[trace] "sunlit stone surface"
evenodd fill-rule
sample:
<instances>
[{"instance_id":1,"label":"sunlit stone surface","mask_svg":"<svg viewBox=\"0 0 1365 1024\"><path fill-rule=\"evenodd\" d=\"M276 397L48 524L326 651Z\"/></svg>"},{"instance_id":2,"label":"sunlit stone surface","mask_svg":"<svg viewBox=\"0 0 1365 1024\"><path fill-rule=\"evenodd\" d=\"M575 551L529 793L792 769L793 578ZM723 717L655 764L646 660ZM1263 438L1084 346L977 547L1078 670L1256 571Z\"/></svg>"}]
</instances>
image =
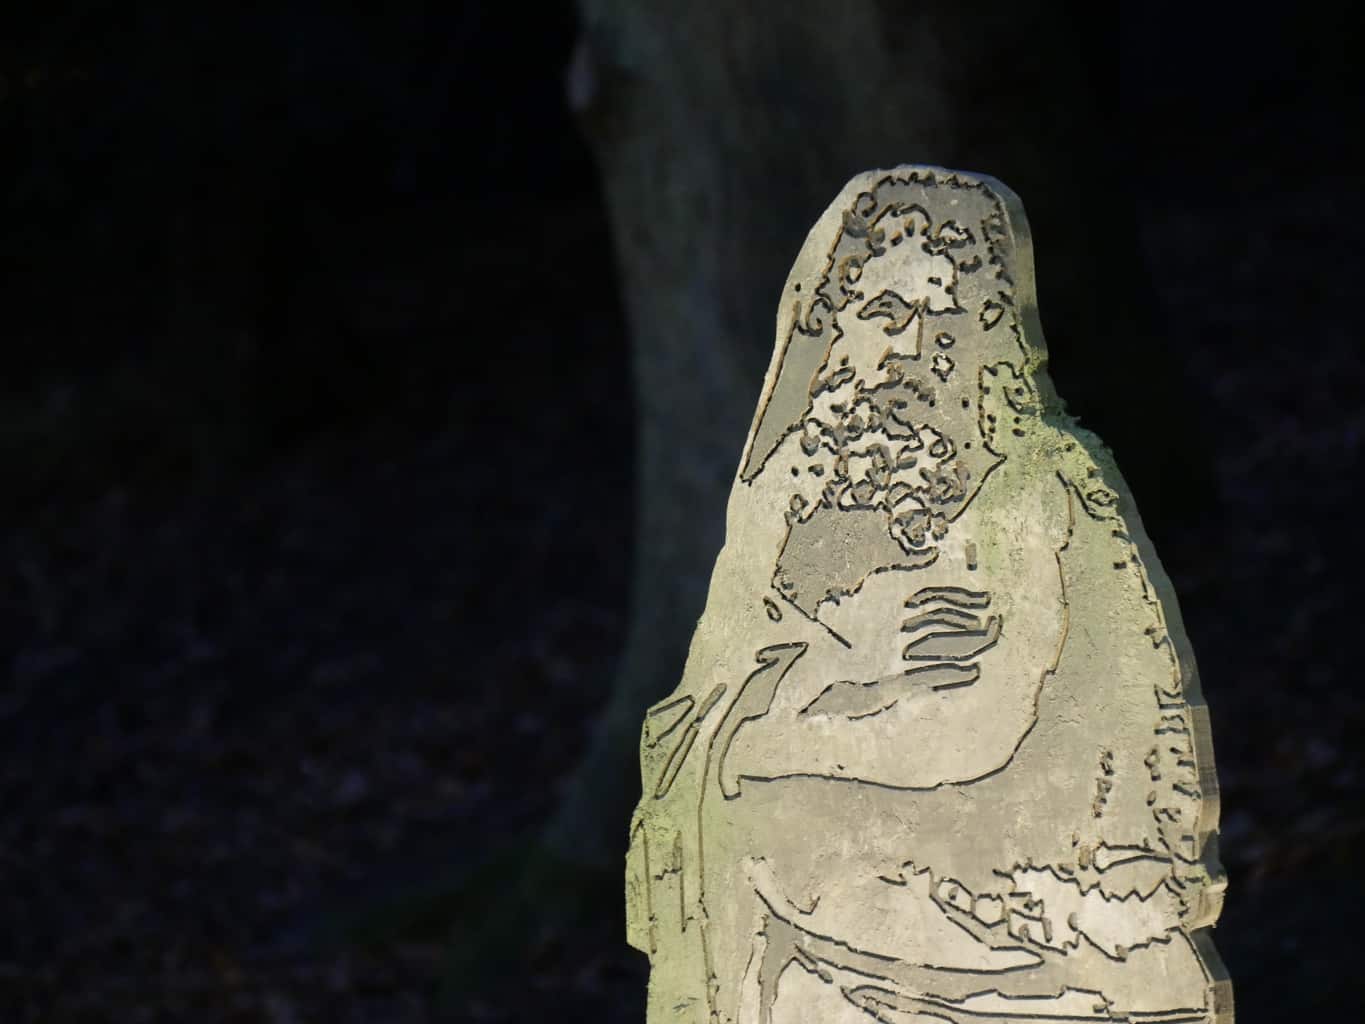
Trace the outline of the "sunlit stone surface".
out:
<instances>
[{"instance_id":1,"label":"sunlit stone surface","mask_svg":"<svg viewBox=\"0 0 1365 1024\"><path fill-rule=\"evenodd\" d=\"M1216 853L1218 801L1206 713L1175 599L1108 450L1065 415L1046 375L1027 224L1019 200L996 180L937 168L904 167L858 176L811 230L779 300L776 346L729 500L727 534L679 687L647 714L641 748L643 795L633 822L627 876L629 941L651 956L649 1022L840 1022L1232 1022L1231 989L1209 937L1225 888ZM1145 367L1113 386L1142 388Z\"/></svg>"}]
</instances>

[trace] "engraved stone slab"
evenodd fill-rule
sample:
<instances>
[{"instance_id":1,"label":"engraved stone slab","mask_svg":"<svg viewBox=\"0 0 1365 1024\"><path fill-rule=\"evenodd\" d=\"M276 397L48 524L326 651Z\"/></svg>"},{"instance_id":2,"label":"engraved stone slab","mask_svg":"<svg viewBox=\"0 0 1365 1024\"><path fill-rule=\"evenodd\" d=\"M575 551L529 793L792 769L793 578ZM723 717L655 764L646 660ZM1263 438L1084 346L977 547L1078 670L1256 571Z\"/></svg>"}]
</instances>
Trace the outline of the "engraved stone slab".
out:
<instances>
[{"instance_id":1,"label":"engraved stone slab","mask_svg":"<svg viewBox=\"0 0 1365 1024\"><path fill-rule=\"evenodd\" d=\"M812 229L780 296L775 351L730 496L726 537L679 687L646 714L641 749L643 792L632 826L627 875L628 939L651 957L649 1021L723 1024L1102 1021L1230 1024L1232 990L1210 939L1226 883L1216 853L1218 798L1206 711L1174 596L1108 450L1066 415L1046 375L1028 228L1018 199L994 179L928 167L903 167L854 178Z\"/></svg>"}]
</instances>

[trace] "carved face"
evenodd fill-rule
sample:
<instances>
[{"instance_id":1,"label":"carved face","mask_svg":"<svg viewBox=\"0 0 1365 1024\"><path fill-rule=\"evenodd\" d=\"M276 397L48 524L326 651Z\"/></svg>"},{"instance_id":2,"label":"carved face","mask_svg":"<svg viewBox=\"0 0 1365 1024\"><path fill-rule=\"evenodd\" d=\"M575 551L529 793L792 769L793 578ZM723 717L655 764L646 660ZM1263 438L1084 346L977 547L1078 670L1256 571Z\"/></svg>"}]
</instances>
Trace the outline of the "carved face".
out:
<instances>
[{"instance_id":1,"label":"carved face","mask_svg":"<svg viewBox=\"0 0 1365 1024\"><path fill-rule=\"evenodd\" d=\"M965 248L971 235L950 222L934 227L925 211L916 207L877 230L881 243L844 267L844 280L853 288L843 311L834 318L829 353L810 386L809 403L799 430L799 454L790 444L792 487L786 515L791 529L773 577L781 595L815 617L821 605L857 588L869 573L891 568L913 570L933 563L953 521L966 510L981 483L999 461L984 441L978 419L981 346L957 342L970 312L958 303L959 270L950 240ZM828 555L830 531L843 538L843 568L826 558L810 558L816 549Z\"/></svg>"},{"instance_id":2,"label":"carved face","mask_svg":"<svg viewBox=\"0 0 1365 1024\"><path fill-rule=\"evenodd\" d=\"M830 309L814 326L827 341L821 360L803 387L806 400L745 493L758 505L749 515L784 517L786 531L768 567L773 589L766 599L779 614L786 603L838 642L805 655L777 696L765 726L739 730L732 776L771 779L810 774L912 789L960 782L1001 767L1032 725L1037 691L1064 639L1065 604L1056 553L1065 543L1068 501L1055 476L1037 472L1025 427L1039 418L1032 385L1015 366L1021 354L1011 328L1009 283L988 270L996 263L981 220L976 232L917 205L888 208L868 221L849 215L823 278L802 283L813 310ZM796 367L804 338L794 338L787 353Z\"/></svg>"}]
</instances>

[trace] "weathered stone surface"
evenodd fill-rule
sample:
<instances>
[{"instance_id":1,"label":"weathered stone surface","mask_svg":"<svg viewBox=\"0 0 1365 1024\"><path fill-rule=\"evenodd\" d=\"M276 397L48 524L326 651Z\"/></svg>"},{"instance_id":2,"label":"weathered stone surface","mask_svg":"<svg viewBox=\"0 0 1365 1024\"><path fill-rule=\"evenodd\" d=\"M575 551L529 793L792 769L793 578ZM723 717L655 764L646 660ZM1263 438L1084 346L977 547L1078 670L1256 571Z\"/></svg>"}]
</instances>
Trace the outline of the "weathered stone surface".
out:
<instances>
[{"instance_id":1,"label":"weathered stone surface","mask_svg":"<svg viewBox=\"0 0 1365 1024\"><path fill-rule=\"evenodd\" d=\"M643 794L633 821L626 880L629 941L651 956L649 1022L916 1022L1095 1021L1231 1022L1231 988L1209 937L1226 884L1215 854L1218 801L1206 710L1174 595L1107 449L1067 417L1046 376L1028 230L1019 200L993 179L922 166L863 174L850 183L811 231L780 297L776 347L730 497L726 536L680 686L647 714L641 745ZM1114 387L1143 387L1140 367Z\"/></svg>"}]
</instances>

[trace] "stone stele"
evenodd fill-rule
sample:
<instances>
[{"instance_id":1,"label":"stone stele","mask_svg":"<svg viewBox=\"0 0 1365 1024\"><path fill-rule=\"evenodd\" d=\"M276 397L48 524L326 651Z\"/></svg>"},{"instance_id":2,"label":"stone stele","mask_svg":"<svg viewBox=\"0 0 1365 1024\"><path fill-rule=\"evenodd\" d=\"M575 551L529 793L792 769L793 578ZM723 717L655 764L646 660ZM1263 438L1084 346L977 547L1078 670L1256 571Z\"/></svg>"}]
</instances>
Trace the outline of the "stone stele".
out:
<instances>
[{"instance_id":1,"label":"stone stele","mask_svg":"<svg viewBox=\"0 0 1365 1024\"><path fill-rule=\"evenodd\" d=\"M678 689L647 712L641 747L643 794L632 823L627 868L628 940L651 957L648 1022L906 1024L1105 1021L1230 1024L1232 988L1210 938L1226 884L1215 850L1219 808L1207 713L1174 595L1108 449L1067 416L1046 374L1029 232L1019 199L990 177L905 165L855 177L811 230L781 293L774 352L729 499L726 537Z\"/></svg>"}]
</instances>

